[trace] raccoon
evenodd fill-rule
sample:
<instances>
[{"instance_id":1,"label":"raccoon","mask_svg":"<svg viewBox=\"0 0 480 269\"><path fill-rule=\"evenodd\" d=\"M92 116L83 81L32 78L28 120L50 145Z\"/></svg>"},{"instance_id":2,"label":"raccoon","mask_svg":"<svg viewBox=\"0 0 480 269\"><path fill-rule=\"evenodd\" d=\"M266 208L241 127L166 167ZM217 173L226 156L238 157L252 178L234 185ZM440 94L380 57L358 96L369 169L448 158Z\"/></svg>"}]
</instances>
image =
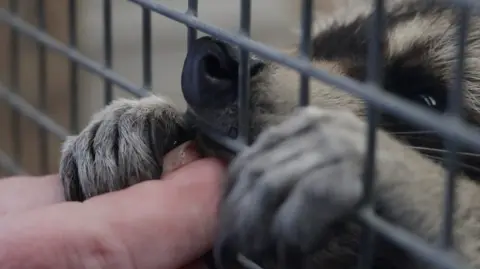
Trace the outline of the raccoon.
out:
<instances>
[{"instance_id":1,"label":"raccoon","mask_svg":"<svg viewBox=\"0 0 480 269\"><path fill-rule=\"evenodd\" d=\"M362 180L366 149L366 105L364 101L321 81L310 80L310 106L297 108L300 75L295 71L274 62L252 59L249 67L251 82L249 128L253 144L235 155L223 150L198 131L186 115L163 97L154 95L137 100L117 100L95 115L85 129L65 141L60 166L60 172L67 200L81 201L97 195L122 189L142 181L160 177L162 156L178 144L195 138L205 154L229 159L229 167L219 211L219 245L226 261L233 261L231 253L239 253L257 262L265 268L275 268L288 263L293 268L351 269L357 266L361 249L360 238L364 229L353 213L358 209L365 191ZM382 115L377 132L375 200L375 214L433 244L437 242L441 231L444 182L447 174L442 162L445 150L441 138L432 130L417 128L392 115ZM456 26L458 15L452 7L419 0L392 0L385 3L385 39L383 43L384 72L383 87L388 92L441 113L446 112L448 95L453 81L456 53L458 46ZM238 62L234 48L226 43L209 38L198 39L186 58L182 82L185 98L197 115L214 124L218 132L233 138L239 133L237 84ZM363 81L367 80L367 31L372 20L372 4L368 1L351 1L348 5L316 19L311 60L315 66L332 74ZM457 153L462 161L456 183L457 200L454 221L455 253L474 268L480 268L480 196L478 155L463 148ZM480 126L480 79L480 20L473 13L469 25L465 62L463 110L467 122ZM427 268L431 267L378 235L375 240L376 250L373 261L374 268ZM293 49L285 53L296 55L299 50Z\"/></svg>"}]
</instances>

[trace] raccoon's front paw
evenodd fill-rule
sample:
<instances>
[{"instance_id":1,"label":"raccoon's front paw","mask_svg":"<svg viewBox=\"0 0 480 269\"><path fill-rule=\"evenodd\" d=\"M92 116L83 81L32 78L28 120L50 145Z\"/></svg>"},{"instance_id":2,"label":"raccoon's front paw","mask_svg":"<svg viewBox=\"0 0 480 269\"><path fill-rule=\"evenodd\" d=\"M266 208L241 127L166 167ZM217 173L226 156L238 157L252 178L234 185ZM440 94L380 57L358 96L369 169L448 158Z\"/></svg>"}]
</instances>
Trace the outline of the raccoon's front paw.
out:
<instances>
[{"instance_id":1,"label":"raccoon's front paw","mask_svg":"<svg viewBox=\"0 0 480 269\"><path fill-rule=\"evenodd\" d=\"M95 115L87 127L77 136L69 137L64 143L60 167L60 175L65 191L65 199L70 200L81 201L100 194L123 189L144 180L158 178L162 172L162 156L177 144L186 140L182 117L176 109L160 97L151 96L138 100L117 100Z\"/></svg>"},{"instance_id":2,"label":"raccoon's front paw","mask_svg":"<svg viewBox=\"0 0 480 269\"><path fill-rule=\"evenodd\" d=\"M363 189L361 177L365 144L365 127L363 122L348 112L307 108L280 125L266 130L251 147L242 152L232 163L229 170L229 182L226 187L220 210L220 229L217 253L226 263L237 257L229 255L239 253L248 258L266 265L278 266L283 254L294 253L303 255L325 240L333 223L352 213L361 200Z\"/></svg>"}]
</instances>

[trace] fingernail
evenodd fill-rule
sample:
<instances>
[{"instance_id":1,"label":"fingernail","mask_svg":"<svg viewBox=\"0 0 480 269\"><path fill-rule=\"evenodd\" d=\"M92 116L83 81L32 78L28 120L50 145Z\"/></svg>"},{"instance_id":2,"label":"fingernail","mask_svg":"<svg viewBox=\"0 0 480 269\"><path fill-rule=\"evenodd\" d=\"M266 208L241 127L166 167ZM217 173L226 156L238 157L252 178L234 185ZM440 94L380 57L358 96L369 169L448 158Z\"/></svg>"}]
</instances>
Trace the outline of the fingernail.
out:
<instances>
[{"instance_id":1,"label":"fingernail","mask_svg":"<svg viewBox=\"0 0 480 269\"><path fill-rule=\"evenodd\" d=\"M166 154L163 163L164 174L171 172L185 165L201 158L201 157L197 150L194 142L189 141L182 144Z\"/></svg>"}]
</instances>

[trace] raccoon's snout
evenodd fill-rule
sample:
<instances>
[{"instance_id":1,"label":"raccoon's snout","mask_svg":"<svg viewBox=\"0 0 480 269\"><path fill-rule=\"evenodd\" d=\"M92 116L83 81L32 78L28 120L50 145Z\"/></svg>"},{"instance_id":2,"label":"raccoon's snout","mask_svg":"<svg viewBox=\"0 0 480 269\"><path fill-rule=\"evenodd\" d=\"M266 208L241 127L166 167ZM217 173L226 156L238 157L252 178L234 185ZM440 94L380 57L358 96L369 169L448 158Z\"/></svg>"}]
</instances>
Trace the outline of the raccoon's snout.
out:
<instances>
[{"instance_id":1,"label":"raccoon's snout","mask_svg":"<svg viewBox=\"0 0 480 269\"><path fill-rule=\"evenodd\" d=\"M189 51L184 62L181 80L183 94L186 101L191 107L214 108L223 108L237 100L237 93L239 62L239 54L237 49L227 43L216 40L210 37L203 37L196 40ZM250 63L250 75L253 76L261 70L263 63L257 60L252 60Z\"/></svg>"}]
</instances>

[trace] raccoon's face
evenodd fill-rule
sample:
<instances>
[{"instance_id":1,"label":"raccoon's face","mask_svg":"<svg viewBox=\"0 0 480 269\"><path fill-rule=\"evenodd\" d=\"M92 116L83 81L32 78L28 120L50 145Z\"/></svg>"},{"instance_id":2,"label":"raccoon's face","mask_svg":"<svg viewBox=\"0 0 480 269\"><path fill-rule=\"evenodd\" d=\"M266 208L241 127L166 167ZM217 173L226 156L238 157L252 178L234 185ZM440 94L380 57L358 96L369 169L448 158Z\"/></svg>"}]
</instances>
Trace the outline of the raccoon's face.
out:
<instances>
[{"instance_id":1,"label":"raccoon's face","mask_svg":"<svg viewBox=\"0 0 480 269\"><path fill-rule=\"evenodd\" d=\"M387 37L384 45L384 88L395 95L442 113L446 111L455 63L456 40L455 27L448 12L444 10L426 9L414 5L407 7L403 6L393 10L387 22ZM216 133L233 138L238 135L239 101L242 97L238 95L239 53L225 43L206 38L198 42L187 58L182 79L185 98L199 117L205 119L207 124L217 128ZM281 121L298 107L300 80L299 73L280 64L261 61L254 59L249 67L248 74L251 78L249 105L249 127L252 140L267 127ZM368 24L369 15L360 15L355 19L350 19L349 23L334 23L317 34L313 42L313 54L312 61L315 66L334 75L346 76L361 81L365 81L367 69L367 36L365 31ZM416 127L392 115L382 114L380 128L392 134L402 142L420 152L434 161L442 162L445 152L443 140L434 131ZM364 101L330 85L310 79L310 104L318 107L348 109L361 118L366 116L366 106ZM470 48L467 52L466 65L466 94L464 110L467 121L480 126L477 95L480 91L480 83L472 71L477 70L480 53ZM462 171L472 178L480 178L480 158L463 148L459 154L462 161ZM471 31L469 46L476 49L480 43L474 35L480 36L480 32ZM206 149L214 149L212 153L218 153L219 149L202 136ZM288 54L295 56L298 52L294 51Z\"/></svg>"}]
</instances>

